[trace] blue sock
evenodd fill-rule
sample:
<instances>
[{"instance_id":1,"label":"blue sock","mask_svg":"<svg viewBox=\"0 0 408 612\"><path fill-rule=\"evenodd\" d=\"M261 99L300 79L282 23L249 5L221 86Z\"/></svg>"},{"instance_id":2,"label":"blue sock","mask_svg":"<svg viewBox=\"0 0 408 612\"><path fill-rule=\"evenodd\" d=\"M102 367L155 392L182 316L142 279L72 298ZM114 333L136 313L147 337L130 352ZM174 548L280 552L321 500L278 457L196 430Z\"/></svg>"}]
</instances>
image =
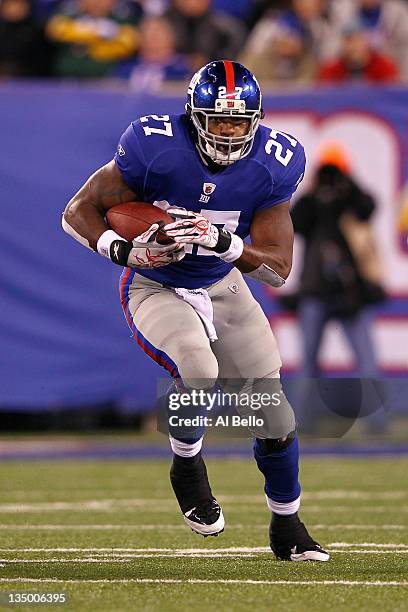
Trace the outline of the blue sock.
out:
<instances>
[{"instance_id":1,"label":"blue sock","mask_svg":"<svg viewBox=\"0 0 408 612\"><path fill-rule=\"evenodd\" d=\"M282 450L274 452L268 452L260 440L255 439L254 446L254 455L258 468L265 477L265 492L268 498L280 503L288 503L294 501L299 497L301 489L298 477L299 469L298 465L299 461L299 448L297 436L291 443Z\"/></svg>"}]
</instances>

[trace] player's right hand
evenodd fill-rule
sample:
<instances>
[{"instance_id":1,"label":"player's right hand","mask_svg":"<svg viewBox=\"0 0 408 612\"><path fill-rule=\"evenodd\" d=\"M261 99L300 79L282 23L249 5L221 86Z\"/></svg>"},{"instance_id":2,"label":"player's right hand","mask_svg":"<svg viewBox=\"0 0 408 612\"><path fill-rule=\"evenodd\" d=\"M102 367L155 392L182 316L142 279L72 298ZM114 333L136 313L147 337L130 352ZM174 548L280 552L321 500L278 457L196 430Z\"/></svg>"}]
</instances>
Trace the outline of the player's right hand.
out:
<instances>
[{"instance_id":1,"label":"player's right hand","mask_svg":"<svg viewBox=\"0 0 408 612\"><path fill-rule=\"evenodd\" d=\"M155 223L131 242L115 240L111 245L110 250L110 258L116 263L135 268L157 268L181 261L185 255L184 246L176 242L167 245L159 244L156 240L157 235L161 228L160 224Z\"/></svg>"}]
</instances>

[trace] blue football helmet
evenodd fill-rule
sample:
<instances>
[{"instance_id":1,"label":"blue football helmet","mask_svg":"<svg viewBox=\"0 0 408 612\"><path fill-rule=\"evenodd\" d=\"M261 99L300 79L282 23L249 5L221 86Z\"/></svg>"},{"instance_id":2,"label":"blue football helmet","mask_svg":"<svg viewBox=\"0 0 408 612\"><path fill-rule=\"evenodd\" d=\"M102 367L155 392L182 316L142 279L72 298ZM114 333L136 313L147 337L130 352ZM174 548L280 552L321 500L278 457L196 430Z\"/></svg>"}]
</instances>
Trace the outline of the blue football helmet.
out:
<instances>
[{"instance_id":1,"label":"blue football helmet","mask_svg":"<svg viewBox=\"0 0 408 612\"><path fill-rule=\"evenodd\" d=\"M193 76L188 88L186 111L197 131L198 137L198 146L202 153L219 165L229 165L241 159L249 154L252 148L256 131L263 116L261 91L255 76L246 68L237 62L226 60L219 60L208 63ZM225 115L238 118L247 119L249 126L248 132L244 136L232 137L214 135L209 130L209 119L214 118L225 117Z\"/></svg>"}]
</instances>

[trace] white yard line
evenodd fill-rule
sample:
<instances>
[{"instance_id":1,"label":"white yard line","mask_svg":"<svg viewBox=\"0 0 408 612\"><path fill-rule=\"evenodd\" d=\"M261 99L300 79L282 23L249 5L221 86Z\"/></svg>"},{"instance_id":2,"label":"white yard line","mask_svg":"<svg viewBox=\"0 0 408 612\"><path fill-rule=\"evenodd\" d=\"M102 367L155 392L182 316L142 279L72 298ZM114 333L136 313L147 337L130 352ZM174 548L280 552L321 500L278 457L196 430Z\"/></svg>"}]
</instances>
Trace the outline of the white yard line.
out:
<instances>
[{"instance_id":1,"label":"white yard line","mask_svg":"<svg viewBox=\"0 0 408 612\"><path fill-rule=\"evenodd\" d=\"M302 499L307 500L343 499L374 500L378 499L387 500L403 499L408 497L408 492L404 490L366 492L355 490L325 490L313 492L309 491L302 493Z\"/></svg>"},{"instance_id":2,"label":"white yard line","mask_svg":"<svg viewBox=\"0 0 408 612\"><path fill-rule=\"evenodd\" d=\"M70 524L66 525L62 524L4 524L0 525L0 530L20 531L41 530L78 530L115 530L132 529L144 531L157 530L186 530L186 525L182 523L175 524L177 525L167 524L88 524ZM262 525L228 525L229 528L245 529L252 528L268 528L266 523Z\"/></svg>"},{"instance_id":3,"label":"white yard line","mask_svg":"<svg viewBox=\"0 0 408 612\"><path fill-rule=\"evenodd\" d=\"M160 512L174 509L175 505L171 501L167 500L123 499L105 499L101 500L87 500L75 502L58 501L52 502L14 503L4 503L0 504L0 513L19 512L28 512L33 511L37 512L48 511L64 511L68 510L75 511L93 510L100 511L116 511L120 508L133 508L146 507L150 508L154 507L155 512Z\"/></svg>"},{"instance_id":4,"label":"white yard line","mask_svg":"<svg viewBox=\"0 0 408 612\"><path fill-rule=\"evenodd\" d=\"M55 547L50 548L0 548L0 552L31 552L58 552L67 553L82 552L87 553L91 552L108 553L170 553L205 553L209 552L216 553L249 553L270 552L269 547L249 547L195 548L167 548L145 547L141 548L97 547L82 548L76 547L71 548Z\"/></svg>"},{"instance_id":5,"label":"white yard line","mask_svg":"<svg viewBox=\"0 0 408 612\"><path fill-rule=\"evenodd\" d=\"M177 524L23 524L0 524L0 530L14 530L18 531L43 530L102 530L113 530L132 529L144 531L177 530L186 530L185 524ZM323 529L331 531L336 530L384 530L388 531L393 530L408 530L408 525L394 524L331 524L310 524L310 529ZM227 524L228 530L233 529L259 529L263 530L267 529L267 523L257 524L251 524L249 521L248 524Z\"/></svg>"},{"instance_id":6,"label":"white yard line","mask_svg":"<svg viewBox=\"0 0 408 612\"><path fill-rule=\"evenodd\" d=\"M328 490L308 491L302 492L302 499L307 500L320 499L318 500L331 499L363 499L367 500L378 499L391 499L389 500L408 498L408 490L376 491L366 492L358 490L349 489L330 489ZM150 497L140 497L128 498L129 488L117 489L114 488L112 492L118 497L88 501L120 501L131 502L139 505L168 502L170 498ZM264 496L259 492L254 494L234 495L227 494L219 496L220 501L233 503L240 502L248 504L255 503L264 503ZM14 490L10 489L7 493L11 496L22 497L40 497L48 496L50 492L49 489L28 491L23 489ZM73 486L68 488L73 495L77 491L85 495L91 493L89 492L96 487L82 488L78 489ZM123 497L118 494L123 494Z\"/></svg>"},{"instance_id":7,"label":"white yard line","mask_svg":"<svg viewBox=\"0 0 408 612\"><path fill-rule=\"evenodd\" d=\"M408 549L400 549L396 548L392 550L386 549L377 550L371 549L339 549L333 548L335 549L330 549L330 547L327 547L330 552L333 552L333 554L347 554L352 555L356 554L375 555L404 555L408 554Z\"/></svg>"},{"instance_id":8,"label":"white yard line","mask_svg":"<svg viewBox=\"0 0 408 612\"><path fill-rule=\"evenodd\" d=\"M198 558L254 557L256 553L213 553L208 550L208 554L198 553L189 554L181 553L142 553L115 555L95 555L80 557L44 557L32 559L22 558L1 558L0 563L5 563L7 564L16 563L99 563L97 562L106 563L112 560L112 563L126 563L138 558L177 558L181 557Z\"/></svg>"},{"instance_id":9,"label":"white yard line","mask_svg":"<svg viewBox=\"0 0 408 612\"><path fill-rule=\"evenodd\" d=\"M263 554L271 554L269 547L234 547L212 548L152 548L148 547L140 548L95 548L61 547L43 548L1 548L0 552L8 554L19 553L61 553L65 554L82 553L88 555L80 557L43 557L35 559L13 558L0 559L1 563L104 563L111 561L117 563L125 563L138 558L175 558L179 557L202 558L215 558L230 557L243 558ZM367 543L343 543L328 543L327 548L335 553L354 555L359 554L383 555L388 554L408 554L408 545L396 543L385 544Z\"/></svg>"},{"instance_id":10,"label":"white yard line","mask_svg":"<svg viewBox=\"0 0 408 612\"><path fill-rule=\"evenodd\" d=\"M349 530L387 530L385 531L394 530L408 530L408 525L394 524L383 524L379 525L375 524L335 524L331 525L323 524L315 524L310 526L311 529L315 529L338 530L342 529Z\"/></svg>"},{"instance_id":11,"label":"white yard line","mask_svg":"<svg viewBox=\"0 0 408 612\"><path fill-rule=\"evenodd\" d=\"M266 554L270 555L271 551L255 553L215 553L209 550L204 553L188 553L184 552L162 553L142 553L117 555L82 557L61 558L59 557L30 559L20 558L0 559L0 563L7 564L68 564L73 563L77 564L100 563L129 563L138 559L156 559L160 558L165 559L182 558L213 559L219 558L223 559L230 558L236 559L249 558L253 558L260 554ZM404 555L408 554L408 550L367 550L335 549L332 554L363 555Z\"/></svg>"},{"instance_id":12,"label":"white yard line","mask_svg":"<svg viewBox=\"0 0 408 612\"><path fill-rule=\"evenodd\" d=\"M366 547L375 548L390 548L394 547L408 549L408 545L401 543L366 543L368 542L356 543L335 542L327 545L333 547L345 548L348 547L353 547L368 548Z\"/></svg>"},{"instance_id":13,"label":"white yard line","mask_svg":"<svg viewBox=\"0 0 408 612\"><path fill-rule=\"evenodd\" d=\"M68 553L74 553L78 552L87 553L107 553L111 554L120 553L183 553L187 554L202 553L257 553L270 552L270 548L265 546L260 547L226 547L214 548L208 547L204 548L182 548L160 547L142 547L138 548L130 547L46 547L12 548L0 548L0 553L14 553L18 552L23 553L42 552L51 553L55 552ZM392 549L408 549L408 545L400 543L389 543L385 544L369 543L356 543L334 542L326 544L328 548L352 548L365 549L369 548Z\"/></svg>"},{"instance_id":14,"label":"white yard line","mask_svg":"<svg viewBox=\"0 0 408 612\"><path fill-rule=\"evenodd\" d=\"M351 512L360 514L363 513L375 514L382 513L395 513L408 512L408 505L398 506L392 505L388 506L384 505L367 506L357 505L335 505L331 506L321 505L313 505L303 504L301 507L304 512L326 513L333 512ZM241 505L239 509L242 509Z\"/></svg>"},{"instance_id":15,"label":"white yard line","mask_svg":"<svg viewBox=\"0 0 408 612\"><path fill-rule=\"evenodd\" d=\"M128 499L118 498L111 498L107 499L93 499L74 502L70 501L37 502L25 503L0 503L0 513L40 511L64 511L68 510L75 511L93 510L110 512L114 510L137 507L155 508L155 512L163 512L174 509L174 504L169 498L132 498ZM385 492L364 492L352 490L330 490L326 491L308 492L302 494L303 501L328 500L400 500L408 497L407 491L400 490ZM264 505L264 498L257 495L246 495L242 496L227 495L219 497L222 503L239 503L241 507L248 505ZM404 506L404 511L408 511L408 506ZM318 505L319 511L324 509ZM332 509L324 507L325 511ZM373 512L375 508L368 507ZM312 507L307 508L312 512ZM335 511L340 507L336 506Z\"/></svg>"},{"instance_id":16,"label":"white yard line","mask_svg":"<svg viewBox=\"0 0 408 612\"><path fill-rule=\"evenodd\" d=\"M52 553L56 552L65 553L107 553L111 554L122 553L177 553L184 554L207 553L259 553L270 552L270 548L265 546L259 547L227 547L213 548L209 546L205 548L182 548L160 547L142 547L138 548L130 547L125 548L121 547L40 547L18 548L0 548L0 553L28 553L41 552ZM397 550L408 550L408 545L401 543L388 543L384 544L370 543L356 543L335 542L326 544L328 548L334 549L338 548L343 549L349 548L364 549L372 548ZM376 550L372 552L381 552Z\"/></svg>"},{"instance_id":17,"label":"white yard line","mask_svg":"<svg viewBox=\"0 0 408 612\"><path fill-rule=\"evenodd\" d=\"M252 585L270 585L313 586L347 586L394 587L408 587L408 581L359 581L337 580L276 580L224 579L213 580L209 579L159 579L141 578L119 579L67 579L67 580L52 578L0 578L0 583L46 583L69 584L166 584L198 584L196 585L221 584Z\"/></svg>"},{"instance_id":18,"label":"white yard line","mask_svg":"<svg viewBox=\"0 0 408 612\"><path fill-rule=\"evenodd\" d=\"M136 508L144 508L151 512L153 508L155 513L168 513L176 511L176 505L172 502L162 502L151 504L143 503L139 500L89 500L85 502L75 502L23 503L14 503L0 504L0 513L6 514L17 513L31 513L67 511L83 512L91 510L92 511L111 513L121 511L131 511ZM335 505L331 506L321 505L309 505L306 503L301 508L306 512L326 513L331 512L344 512L373 513L408 512L408 505L401 505L396 508L392 505L388 506L384 505L367 506L355 505ZM237 502L240 510L253 509L253 505L239 503L238 499ZM265 501L259 504L260 509L264 507ZM233 509L237 509L236 504Z\"/></svg>"}]
</instances>

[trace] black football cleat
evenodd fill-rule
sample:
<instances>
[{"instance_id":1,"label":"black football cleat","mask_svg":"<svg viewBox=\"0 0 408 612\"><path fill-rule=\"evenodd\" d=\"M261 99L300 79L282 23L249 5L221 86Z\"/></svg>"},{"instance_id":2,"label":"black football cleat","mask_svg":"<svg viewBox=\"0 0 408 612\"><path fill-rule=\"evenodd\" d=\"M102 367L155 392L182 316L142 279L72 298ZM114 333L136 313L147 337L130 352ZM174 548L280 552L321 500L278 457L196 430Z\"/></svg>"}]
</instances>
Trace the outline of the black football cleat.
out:
<instances>
[{"instance_id":1,"label":"black football cleat","mask_svg":"<svg viewBox=\"0 0 408 612\"><path fill-rule=\"evenodd\" d=\"M174 455L170 473L171 483L179 504L185 523L195 532L204 536L216 536L224 530L224 517L221 508L212 493L205 464L200 452L192 458L185 458Z\"/></svg>"},{"instance_id":2,"label":"black football cleat","mask_svg":"<svg viewBox=\"0 0 408 612\"><path fill-rule=\"evenodd\" d=\"M285 516L272 513L272 516L269 530L270 544L271 548L277 559L291 561L328 561L330 556L319 544L312 539L305 526L300 520L297 513L291 515Z\"/></svg>"},{"instance_id":3,"label":"black football cleat","mask_svg":"<svg viewBox=\"0 0 408 612\"><path fill-rule=\"evenodd\" d=\"M184 520L189 527L195 532L205 537L210 536L216 536L224 530L225 522L222 510L215 498L213 498L184 513Z\"/></svg>"}]
</instances>

